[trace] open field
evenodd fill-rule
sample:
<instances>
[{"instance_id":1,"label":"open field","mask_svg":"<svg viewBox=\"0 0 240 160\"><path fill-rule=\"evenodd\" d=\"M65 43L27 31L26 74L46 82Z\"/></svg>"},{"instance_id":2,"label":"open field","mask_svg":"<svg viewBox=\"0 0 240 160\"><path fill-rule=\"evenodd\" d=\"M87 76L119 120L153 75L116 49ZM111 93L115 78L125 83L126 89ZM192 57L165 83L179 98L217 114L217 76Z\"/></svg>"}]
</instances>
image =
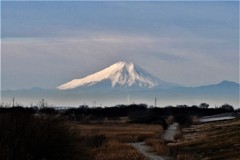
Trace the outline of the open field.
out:
<instances>
[{"instance_id":1,"label":"open field","mask_svg":"<svg viewBox=\"0 0 240 160\"><path fill-rule=\"evenodd\" d=\"M95 135L103 135L107 137L105 138L113 138L117 139L122 142L127 142L127 143L131 142L135 142L142 141L147 138L156 136L160 136L163 132L163 130L162 126L158 125L135 124L119 123L114 123L110 124L106 123L90 124L86 124L74 123L73 127L76 129L80 129L79 130L82 136Z\"/></svg>"},{"instance_id":2,"label":"open field","mask_svg":"<svg viewBox=\"0 0 240 160\"><path fill-rule=\"evenodd\" d=\"M192 160L196 159L197 160L239 160L240 158L239 149L240 151L240 118L237 119L222 121L207 123L196 125L192 125L191 127L183 129L183 133L184 137L176 143L172 143L168 144L172 155L178 159L187 160L187 159Z\"/></svg>"},{"instance_id":3,"label":"open field","mask_svg":"<svg viewBox=\"0 0 240 160\"><path fill-rule=\"evenodd\" d=\"M146 158L133 147L128 143L143 141L148 138L157 137L161 137L163 130L162 126L158 125L154 125L134 124L113 123L87 124L74 123L70 124L75 130L79 130L80 135L88 139L92 139L93 146L90 149L91 158L97 160L135 160L146 160Z\"/></svg>"}]
</instances>

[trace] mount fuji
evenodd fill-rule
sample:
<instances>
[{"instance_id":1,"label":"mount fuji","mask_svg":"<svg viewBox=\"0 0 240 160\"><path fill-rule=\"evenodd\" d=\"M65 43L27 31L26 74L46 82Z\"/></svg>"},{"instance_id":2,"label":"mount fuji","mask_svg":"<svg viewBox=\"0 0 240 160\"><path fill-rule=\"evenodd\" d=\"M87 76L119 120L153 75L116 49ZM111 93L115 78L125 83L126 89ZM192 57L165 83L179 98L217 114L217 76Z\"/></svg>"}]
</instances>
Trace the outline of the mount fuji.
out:
<instances>
[{"instance_id":1,"label":"mount fuji","mask_svg":"<svg viewBox=\"0 0 240 160\"><path fill-rule=\"evenodd\" d=\"M152 104L152 105L157 98L159 106L183 104L198 104L205 102L213 106L227 103L239 107L239 96L240 84L235 82L225 81L215 84L196 87L185 87L164 81L154 76L140 67L130 62L118 62L100 71L83 78L70 81L59 86L53 89L48 89L36 88L16 90L11 90L1 91L1 102L9 103L14 96L16 102L27 105L38 102L39 100L43 99L51 104L58 106L78 106L82 104L87 104L96 106L96 101L101 106L110 106L118 104L143 103ZM92 105L94 101L95 105Z\"/></svg>"},{"instance_id":2,"label":"mount fuji","mask_svg":"<svg viewBox=\"0 0 240 160\"><path fill-rule=\"evenodd\" d=\"M57 89L62 90L69 90L79 88L94 87L109 88L140 88L145 89L156 88L167 89L177 87L178 85L171 83L166 82L154 76L140 67L131 62L124 62L120 61L100 71L83 78L79 79L75 79L71 81L61 85L57 87Z\"/></svg>"}]
</instances>

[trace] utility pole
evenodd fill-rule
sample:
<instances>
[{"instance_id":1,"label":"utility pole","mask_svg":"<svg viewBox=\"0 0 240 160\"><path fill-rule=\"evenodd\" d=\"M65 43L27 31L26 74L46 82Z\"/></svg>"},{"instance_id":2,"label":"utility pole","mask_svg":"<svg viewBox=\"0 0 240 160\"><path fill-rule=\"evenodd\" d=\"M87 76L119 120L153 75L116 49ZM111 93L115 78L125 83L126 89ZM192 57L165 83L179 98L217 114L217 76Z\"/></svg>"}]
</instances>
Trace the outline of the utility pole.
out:
<instances>
[{"instance_id":1,"label":"utility pole","mask_svg":"<svg viewBox=\"0 0 240 160\"><path fill-rule=\"evenodd\" d=\"M15 101L14 96L12 102L13 100L12 105L13 108L15 106L14 101Z\"/></svg>"},{"instance_id":2,"label":"utility pole","mask_svg":"<svg viewBox=\"0 0 240 160\"><path fill-rule=\"evenodd\" d=\"M155 96L155 107L157 107L157 98Z\"/></svg>"},{"instance_id":3,"label":"utility pole","mask_svg":"<svg viewBox=\"0 0 240 160\"><path fill-rule=\"evenodd\" d=\"M91 103L93 103L93 107L96 107L96 100L95 100Z\"/></svg>"},{"instance_id":4,"label":"utility pole","mask_svg":"<svg viewBox=\"0 0 240 160\"><path fill-rule=\"evenodd\" d=\"M42 99L41 108L44 108L44 99Z\"/></svg>"}]
</instances>

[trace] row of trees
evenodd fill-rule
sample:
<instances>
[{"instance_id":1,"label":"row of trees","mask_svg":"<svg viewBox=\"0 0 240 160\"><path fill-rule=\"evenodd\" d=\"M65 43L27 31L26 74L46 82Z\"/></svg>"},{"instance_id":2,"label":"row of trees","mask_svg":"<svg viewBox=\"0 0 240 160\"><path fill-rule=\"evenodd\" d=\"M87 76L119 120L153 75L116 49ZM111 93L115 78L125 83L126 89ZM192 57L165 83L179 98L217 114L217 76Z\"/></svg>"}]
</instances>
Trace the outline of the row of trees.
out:
<instances>
[{"instance_id":1,"label":"row of trees","mask_svg":"<svg viewBox=\"0 0 240 160\"><path fill-rule=\"evenodd\" d=\"M207 109L208 109L210 105L206 103L201 103L201 104L197 106L198 105L187 106L189 105L177 105L176 108L190 108L188 107L192 108L190 107L194 108ZM220 106L215 106L215 109L223 109L231 111L234 111L234 107L232 105L226 104L224 104ZM169 107L175 107L173 106L166 106Z\"/></svg>"},{"instance_id":2,"label":"row of trees","mask_svg":"<svg viewBox=\"0 0 240 160\"><path fill-rule=\"evenodd\" d=\"M202 103L198 105L193 105L191 106L183 104L183 105L170 106L162 107L159 108L167 108L171 107L182 108L188 108L190 107L195 108L208 109L210 105L206 103ZM43 100L45 99L43 99L40 101L35 105L30 104L30 108L64 108L62 107L55 107L52 105L48 105L48 103ZM234 110L234 107L232 105L226 104L224 104L220 106L215 106L215 108L222 108L228 110ZM8 104L1 103L0 106L0 108L6 108L11 106L12 105ZM143 106L147 108L154 108L154 106L149 106L146 104L137 104L139 106ZM120 105L113 106L111 107L132 106L136 104L127 105L120 104ZM79 108L89 108L89 106L87 105L80 105ZM12 108L13 107L24 106L20 104L18 104L14 105L14 102L12 106ZM90 107L93 108L97 108L99 107L93 106ZM66 108L74 108L72 107L63 107Z\"/></svg>"},{"instance_id":3,"label":"row of trees","mask_svg":"<svg viewBox=\"0 0 240 160\"><path fill-rule=\"evenodd\" d=\"M57 114L61 113L61 114L70 118L77 119L76 115L87 116L94 116L94 118L105 118L107 117L111 119L112 118L130 116L130 117L143 114L144 115L156 113L158 115L166 116L171 115L173 115L179 113L190 113L192 114L201 116L210 115L228 112L232 112L234 111L234 107L228 104L225 104L221 106L213 108L209 108L209 104L205 103L201 103L199 106L195 105L191 106L185 105L167 106L162 108L149 106L145 104L140 104L122 105L124 104L114 106L112 107L90 107L87 105L82 105L77 108L58 108L43 106L42 105L38 106L34 106L29 108L29 111L36 113L53 114ZM0 113L8 108L12 110L15 110L22 107L23 106L10 107L6 107L0 106Z\"/></svg>"},{"instance_id":4,"label":"row of trees","mask_svg":"<svg viewBox=\"0 0 240 160\"><path fill-rule=\"evenodd\" d=\"M190 106L186 105L168 106L163 108L155 107L150 107L145 104L118 105L111 107L90 107L86 105L82 105L77 108L59 109L52 108L46 107L33 107L29 109L34 113L39 114L44 114L59 115L70 120L82 121L85 122L94 120L99 121L103 120L107 118L108 119L116 120L122 117L129 117L130 122L144 123L161 122L163 117L164 118L171 115L175 117L181 115L189 115L206 116L223 113L230 112L234 112L234 107L228 104L221 105L223 106L213 108L209 108L209 105L206 103L202 103L198 106Z\"/></svg>"},{"instance_id":5,"label":"row of trees","mask_svg":"<svg viewBox=\"0 0 240 160\"><path fill-rule=\"evenodd\" d=\"M90 107L86 105L82 105L77 108L59 109L52 108L46 107L34 107L28 108L27 112L33 115L56 115L65 119L84 122L98 121L99 122L106 120L106 119L111 120L118 120L122 117L128 117L129 123L155 123L163 125L165 129L166 125L164 120L169 116L173 116L177 121L187 119L187 117L195 116L199 117L230 112L234 112L234 107L228 104L225 104L219 107L209 108L209 105L206 103L202 103L198 106L190 106L186 105L168 106L163 108L155 107L149 107L145 104L118 105L113 107ZM9 108L0 108L0 112L9 111L14 112L17 110L21 109L21 107L13 107Z\"/></svg>"}]
</instances>

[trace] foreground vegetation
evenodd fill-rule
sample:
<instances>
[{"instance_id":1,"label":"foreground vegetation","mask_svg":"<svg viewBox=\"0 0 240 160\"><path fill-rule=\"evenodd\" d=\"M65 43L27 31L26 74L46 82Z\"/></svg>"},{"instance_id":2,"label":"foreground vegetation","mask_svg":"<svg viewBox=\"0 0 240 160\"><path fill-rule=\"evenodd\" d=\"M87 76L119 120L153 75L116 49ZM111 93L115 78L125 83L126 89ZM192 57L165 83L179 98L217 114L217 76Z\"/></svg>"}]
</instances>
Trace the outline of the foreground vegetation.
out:
<instances>
[{"instance_id":1,"label":"foreground vegetation","mask_svg":"<svg viewBox=\"0 0 240 160\"><path fill-rule=\"evenodd\" d=\"M7 160L66 160L64 159L73 160L87 160L91 159L96 160L123 160L121 159L145 160L144 156L127 143L141 141L147 138L163 133L163 126L154 124L152 125L137 124L122 122L113 122L111 121L98 123L96 120L88 123L76 121L69 121L67 117L62 112L61 114L50 108L39 109L33 108L12 107L10 108L0 108L0 159Z\"/></svg>"},{"instance_id":2,"label":"foreground vegetation","mask_svg":"<svg viewBox=\"0 0 240 160\"><path fill-rule=\"evenodd\" d=\"M78 108L71 108L67 110L57 110L53 108L42 107L42 108L35 107L31 108L15 107L0 107L0 159L7 160L71 160L144 160L147 159L128 143L145 141L145 144L150 146L157 154L164 155L170 158L179 160L210 159L230 159L239 158L236 151L240 149L239 146L240 142L239 135L239 120L232 120L224 122L193 125L191 124L197 122L198 118L204 115L211 115L219 113L233 112L232 108L228 106L212 109L208 109L205 104L190 107L183 105L175 107L170 106L165 108L148 108L145 104L125 106L124 105L106 108L90 108L86 106L81 106ZM176 143L165 142L162 138L162 135L167 126L173 122L178 122L180 127L175 136Z\"/></svg>"},{"instance_id":3,"label":"foreground vegetation","mask_svg":"<svg viewBox=\"0 0 240 160\"><path fill-rule=\"evenodd\" d=\"M72 160L78 159L78 156L84 155L84 148L77 142L81 141L80 137L76 136L75 132L65 125L65 121L60 118L54 116L41 114L33 114L36 112L32 109L27 109L18 107L16 108L4 109L2 108L0 112L0 159L5 160L41 160L45 159L54 160L56 159L61 160L74 159Z\"/></svg>"},{"instance_id":4,"label":"foreground vegetation","mask_svg":"<svg viewBox=\"0 0 240 160\"><path fill-rule=\"evenodd\" d=\"M79 129L81 131L81 135L85 137L92 136L98 137L104 141L98 144L99 145L94 147L91 153L93 159L98 160L124 160L128 159L137 160L143 160L146 158L135 150L133 147L129 145L129 143L143 141L148 138L161 135L163 132L162 126L158 125L131 124L121 123L105 123L98 124L74 124L75 128Z\"/></svg>"}]
</instances>

